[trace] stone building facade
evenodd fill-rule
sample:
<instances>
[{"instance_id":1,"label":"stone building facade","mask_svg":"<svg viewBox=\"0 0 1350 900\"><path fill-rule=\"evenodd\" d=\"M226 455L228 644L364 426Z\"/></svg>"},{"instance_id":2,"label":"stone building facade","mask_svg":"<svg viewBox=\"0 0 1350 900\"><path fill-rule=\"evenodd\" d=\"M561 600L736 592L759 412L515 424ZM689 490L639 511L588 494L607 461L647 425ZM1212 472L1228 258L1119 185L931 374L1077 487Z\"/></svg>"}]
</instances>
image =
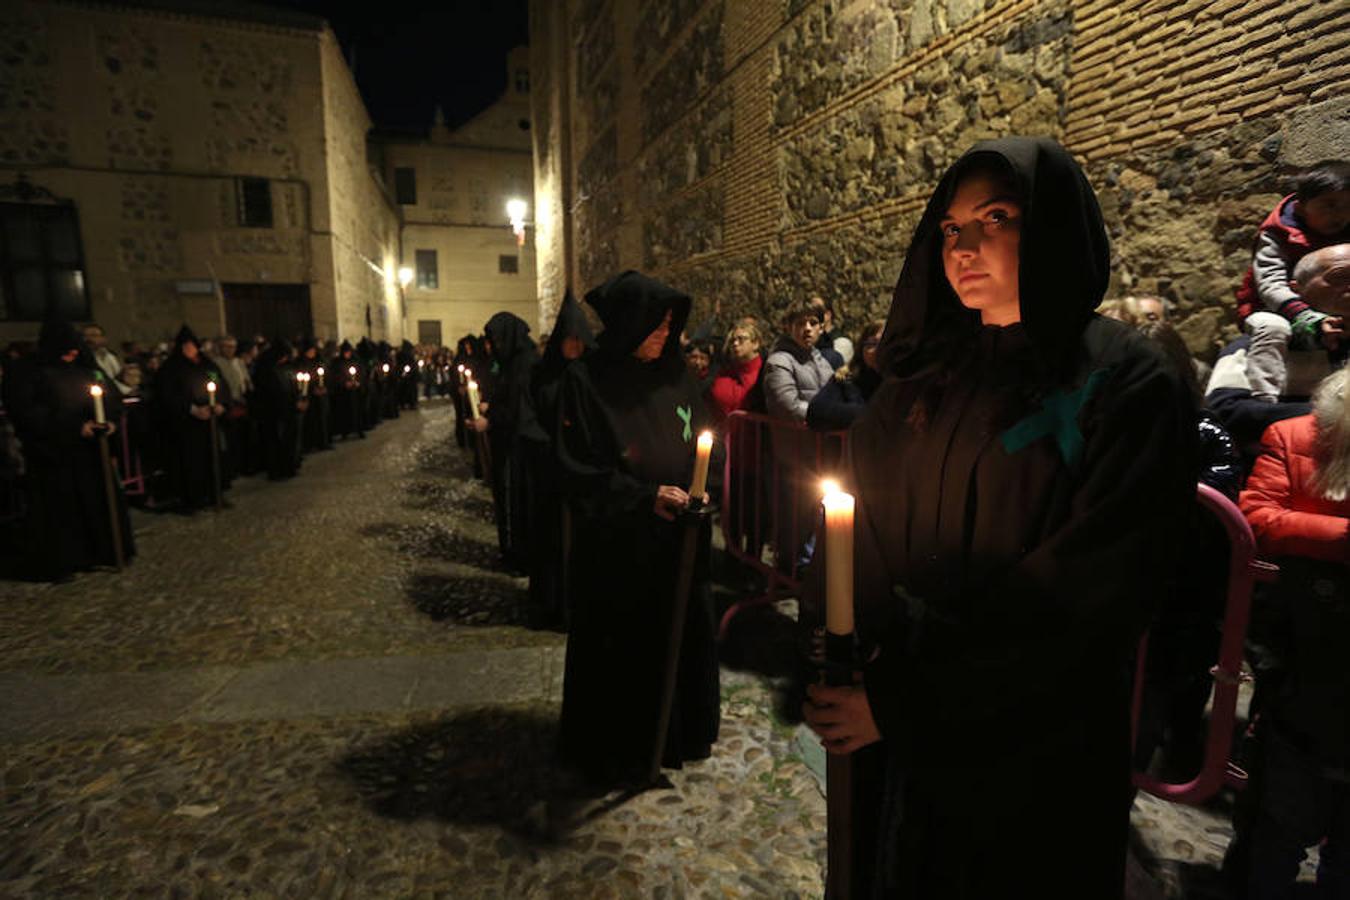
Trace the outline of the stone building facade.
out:
<instances>
[{"instance_id":1,"label":"stone building facade","mask_svg":"<svg viewBox=\"0 0 1350 900\"><path fill-rule=\"evenodd\" d=\"M521 46L507 56L507 90L500 100L455 130L447 129L440 111L427 139L378 136L374 139L384 182L391 187L404 219L402 265L414 270L414 278L406 290L409 339L451 345L466 333L480 334L487 319L499 310L513 312L535 327L538 315L533 228L526 228L524 245L519 244L508 223L506 204L511 198L523 200L533 209L533 180L530 111L529 51Z\"/></svg>"},{"instance_id":2,"label":"stone building facade","mask_svg":"<svg viewBox=\"0 0 1350 900\"><path fill-rule=\"evenodd\" d=\"M403 312L397 277L399 218L397 209L367 164L365 139L371 123L335 37L323 20L260 7L198 4L188 13L132 4L15 0L0 7L0 199L8 222L22 220L22 206L72 209L78 228L86 308L70 310L77 320L97 319L113 341L166 339L185 321L205 336L226 330L311 330L320 337L403 337ZM32 336L38 328L30 307L10 293L0 311L0 340ZM6 290L14 291L16 272L28 264L0 245Z\"/></svg>"},{"instance_id":3,"label":"stone building facade","mask_svg":"<svg viewBox=\"0 0 1350 900\"><path fill-rule=\"evenodd\" d=\"M1082 161L1102 201L1113 243L1113 293L1158 293L1176 303L1176 319L1194 352L1207 353L1235 331L1231 298L1245 268L1256 227L1281 195L1285 176L1319 159L1350 156L1350 7L1334 0L1289 4L1271 0L662 0L534 0L531 5L540 304L548 314L566 283L583 290L622 268L642 268L693 294L696 320L750 312L771 320L791 298L819 292L842 305L849 329L884 314L914 226L939 175L968 145L982 138L1019 134L1053 135Z\"/></svg>"}]
</instances>

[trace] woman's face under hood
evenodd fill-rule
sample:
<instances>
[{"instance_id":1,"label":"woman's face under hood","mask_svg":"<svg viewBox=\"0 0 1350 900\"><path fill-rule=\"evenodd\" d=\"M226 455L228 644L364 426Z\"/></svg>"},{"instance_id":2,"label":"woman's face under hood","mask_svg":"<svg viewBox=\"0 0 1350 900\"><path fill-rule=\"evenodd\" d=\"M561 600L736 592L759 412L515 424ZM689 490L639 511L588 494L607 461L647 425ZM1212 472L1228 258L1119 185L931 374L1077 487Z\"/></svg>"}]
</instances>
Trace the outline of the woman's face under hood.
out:
<instances>
[{"instance_id":1,"label":"woman's face under hood","mask_svg":"<svg viewBox=\"0 0 1350 900\"><path fill-rule=\"evenodd\" d=\"M1022 210L1014 189L1007 182L986 171L974 170L961 179L940 224L942 239L942 261L947 281L963 306L979 312L983 325L1005 326L1020 322L1019 256Z\"/></svg>"}]
</instances>

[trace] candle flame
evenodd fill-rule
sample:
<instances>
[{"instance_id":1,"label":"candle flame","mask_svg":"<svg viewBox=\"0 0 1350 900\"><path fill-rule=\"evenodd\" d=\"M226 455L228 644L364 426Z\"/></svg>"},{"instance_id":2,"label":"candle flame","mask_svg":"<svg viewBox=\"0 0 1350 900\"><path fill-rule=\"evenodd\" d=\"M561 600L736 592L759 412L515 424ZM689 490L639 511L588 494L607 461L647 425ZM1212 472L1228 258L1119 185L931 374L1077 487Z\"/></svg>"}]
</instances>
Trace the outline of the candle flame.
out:
<instances>
[{"instance_id":1,"label":"candle flame","mask_svg":"<svg viewBox=\"0 0 1350 900\"><path fill-rule=\"evenodd\" d=\"M842 489L840 483L834 479L824 479L821 483L822 494L828 496L828 495L841 493Z\"/></svg>"},{"instance_id":2,"label":"candle flame","mask_svg":"<svg viewBox=\"0 0 1350 900\"><path fill-rule=\"evenodd\" d=\"M320 366L317 370L317 374L321 376L325 375L325 368Z\"/></svg>"},{"instance_id":3,"label":"candle flame","mask_svg":"<svg viewBox=\"0 0 1350 900\"><path fill-rule=\"evenodd\" d=\"M217 389L216 383L213 381L208 381L207 386L208 392L214 393Z\"/></svg>"},{"instance_id":4,"label":"candle flame","mask_svg":"<svg viewBox=\"0 0 1350 900\"><path fill-rule=\"evenodd\" d=\"M476 391L478 387L477 381L470 380L468 383L468 387Z\"/></svg>"},{"instance_id":5,"label":"candle flame","mask_svg":"<svg viewBox=\"0 0 1350 900\"><path fill-rule=\"evenodd\" d=\"M356 374L356 367L352 366L353 367L349 367L349 375L355 376Z\"/></svg>"},{"instance_id":6,"label":"candle flame","mask_svg":"<svg viewBox=\"0 0 1350 900\"><path fill-rule=\"evenodd\" d=\"M90 387L90 392L91 396L96 397L101 397L103 394L103 389L99 385L95 384Z\"/></svg>"},{"instance_id":7,"label":"candle flame","mask_svg":"<svg viewBox=\"0 0 1350 900\"><path fill-rule=\"evenodd\" d=\"M710 448L714 441L714 435L712 431L706 430L700 433L698 439L698 445L702 447L706 446Z\"/></svg>"}]
</instances>

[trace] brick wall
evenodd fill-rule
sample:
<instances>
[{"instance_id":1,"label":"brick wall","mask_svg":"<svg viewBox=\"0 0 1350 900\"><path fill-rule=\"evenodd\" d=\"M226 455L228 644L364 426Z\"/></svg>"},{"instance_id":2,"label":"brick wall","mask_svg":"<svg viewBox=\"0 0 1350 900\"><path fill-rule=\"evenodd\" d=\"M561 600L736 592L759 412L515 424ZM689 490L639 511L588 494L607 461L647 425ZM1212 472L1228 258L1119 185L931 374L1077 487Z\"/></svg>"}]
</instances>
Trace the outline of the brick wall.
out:
<instances>
[{"instance_id":1,"label":"brick wall","mask_svg":"<svg viewBox=\"0 0 1350 900\"><path fill-rule=\"evenodd\" d=\"M830 294L845 310L850 328L884 312L916 219L941 171L976 139L1012 134L1050 134L1082 160L1101 198L1113 239L1113 292L1157 292L1178 303L1178 320L1194 350L1205 353L1233 332L1229 309L1255 226L1278 198L1283 176L1324 156L1349 156L1350 9L1342 2L1100 0L539 0L531 8L536 130L536 203L563 213L538 249L541 305L547 310L560 294L545 278L562 279L581 291L622 268L642 268L694 294L697 319L748 312L771 318L790 300L805 293Z\"/></svg>"}]
</instances>

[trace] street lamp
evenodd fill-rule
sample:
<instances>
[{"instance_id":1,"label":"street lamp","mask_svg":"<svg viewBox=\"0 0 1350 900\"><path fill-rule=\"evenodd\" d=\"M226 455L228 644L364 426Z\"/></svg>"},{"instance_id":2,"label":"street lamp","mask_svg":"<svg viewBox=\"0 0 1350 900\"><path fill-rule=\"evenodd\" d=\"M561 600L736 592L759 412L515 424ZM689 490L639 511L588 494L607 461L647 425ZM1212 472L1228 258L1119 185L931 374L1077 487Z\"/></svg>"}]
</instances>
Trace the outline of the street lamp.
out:
<instances>
[{"instance_id":1,"label":"street lamp","mask_svg":"<svg viewBox=\"0 0 1350 900\"><path fill-rule=\"evenodd\" d=\"M527 201L519 198L509 199L506 205L506 210L513 232L517 238L518 246L523 246L525 238L525 221L529 208Z\"/></svg>"},{"instance_id":2,"label":"street lamp","mask_svg":"<svg viewBox=\"0 0 1350 900\"><path fill-rule=\"evenodd\" d=\"M406 289L412 282L414 278L414 273L413 269L407 266L401 266L398 270L398 279L401 286Z\"/></svg>"}]
</instances>

